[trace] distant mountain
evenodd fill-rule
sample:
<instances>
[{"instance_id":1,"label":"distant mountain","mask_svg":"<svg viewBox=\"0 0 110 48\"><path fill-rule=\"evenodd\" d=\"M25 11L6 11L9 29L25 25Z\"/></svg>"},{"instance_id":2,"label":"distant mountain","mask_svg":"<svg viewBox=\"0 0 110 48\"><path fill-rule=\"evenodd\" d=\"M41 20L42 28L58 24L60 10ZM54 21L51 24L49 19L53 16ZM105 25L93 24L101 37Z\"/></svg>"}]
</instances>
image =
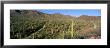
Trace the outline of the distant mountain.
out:
<instances>
[{"instance_id":1,"label":"distant mountain","mask_svg":"<svg viewBox=\"0 0 110 48\"><path fill-rule=\"evenodd\" d=\"M24 15L40 15L45 14L45 13L35 10L11 10L10 13L11 16Z\"/></svg>"},{"instance_id":2,"label":"distant mountain","mask_svg":"<svg viewBox=\"0 0 110 48\"><path fill-rule=\"evenodd\" d=\"M93 16L83 15L79 17L78 18L78 19L87 20L101 20L101 16Z\"/></svg>"}]
</instances>

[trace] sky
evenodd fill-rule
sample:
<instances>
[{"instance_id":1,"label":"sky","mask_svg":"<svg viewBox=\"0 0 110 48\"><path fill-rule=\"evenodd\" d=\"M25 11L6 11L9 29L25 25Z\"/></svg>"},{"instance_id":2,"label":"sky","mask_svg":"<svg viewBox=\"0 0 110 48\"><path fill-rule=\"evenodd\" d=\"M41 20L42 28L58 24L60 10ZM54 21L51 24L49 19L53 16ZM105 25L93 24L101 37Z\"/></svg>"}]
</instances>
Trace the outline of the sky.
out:
<instances>
[{"instance_id":1,"label":"sky","mask_svg":"<svg viewBox=\"0 0 110 48\"><path fill-rule=\"evenodd\" d=\"M42 10L37 10L44 13L53 14L58 13L66 15L75 16L87 15L90 16L101 16L101 10L99 9L40 9Z\"/></svg>"}]
</instances>

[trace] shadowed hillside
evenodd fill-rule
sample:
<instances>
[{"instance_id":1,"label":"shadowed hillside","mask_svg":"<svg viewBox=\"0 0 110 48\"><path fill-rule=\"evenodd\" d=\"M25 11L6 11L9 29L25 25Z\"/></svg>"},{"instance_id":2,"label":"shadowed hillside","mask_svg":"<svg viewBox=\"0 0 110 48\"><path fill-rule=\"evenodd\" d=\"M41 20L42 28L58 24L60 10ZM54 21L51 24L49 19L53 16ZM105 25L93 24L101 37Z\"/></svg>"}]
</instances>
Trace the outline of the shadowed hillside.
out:
<instances>
[{"instance_id":1,"label":"shadowed hillside","mask_svg":"<svg viewBox=\"0 0 110 48\"><path fill-rule=\"evenodd\" d=\"M33 10L10 10L10 38L13 39L100 39L101 37L101 16L91 16L83 15L79 17L73 17L68 15L58 14L47 14L39 11Z\"/></svg>"}]
</instances>

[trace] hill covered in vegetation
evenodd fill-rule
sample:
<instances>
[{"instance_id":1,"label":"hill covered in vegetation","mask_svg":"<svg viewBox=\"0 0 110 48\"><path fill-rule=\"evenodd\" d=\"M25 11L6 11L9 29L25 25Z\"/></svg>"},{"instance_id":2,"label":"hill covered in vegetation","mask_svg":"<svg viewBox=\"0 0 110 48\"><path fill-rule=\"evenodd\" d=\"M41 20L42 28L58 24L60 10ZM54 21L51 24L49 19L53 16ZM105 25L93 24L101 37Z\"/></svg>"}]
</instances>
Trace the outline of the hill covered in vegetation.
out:
<instances>
[{"instance_id":1,"label":"hill covered in vegetation","mask_svg":"<svg viewBox=\"0 0 110 48\"><path fill-rule=\"evenodd\" d=\"M100 39L101 37L101 17L99 16L91 16L83 15L79 17L75 17L67 15L59 14L47 14L39 11L33 10L10 10L10 38L13 39L89 39L91 38L96 39Z\"/></svg>"}]
</instances>

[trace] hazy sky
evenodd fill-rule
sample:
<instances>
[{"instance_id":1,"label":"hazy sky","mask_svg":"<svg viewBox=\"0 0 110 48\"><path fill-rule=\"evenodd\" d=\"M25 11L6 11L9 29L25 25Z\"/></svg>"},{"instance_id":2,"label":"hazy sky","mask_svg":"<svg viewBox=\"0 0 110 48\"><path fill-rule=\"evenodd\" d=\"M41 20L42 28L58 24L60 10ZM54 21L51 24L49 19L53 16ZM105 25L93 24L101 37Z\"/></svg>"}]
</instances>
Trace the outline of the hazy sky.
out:
<instances>
[{"instance_id":1,"label":"hazy sky","mask_svg":"<svg viewBox=\"0 0 110 48\"><path fill-rule=\"evenodd\" d=\"M66 15L77 16L85 15L96 16L101 16L101 10L99 9L42 9L44 10L39 10L39 11L50 14L58 13Z\"/></svg>"}]
</instances>

